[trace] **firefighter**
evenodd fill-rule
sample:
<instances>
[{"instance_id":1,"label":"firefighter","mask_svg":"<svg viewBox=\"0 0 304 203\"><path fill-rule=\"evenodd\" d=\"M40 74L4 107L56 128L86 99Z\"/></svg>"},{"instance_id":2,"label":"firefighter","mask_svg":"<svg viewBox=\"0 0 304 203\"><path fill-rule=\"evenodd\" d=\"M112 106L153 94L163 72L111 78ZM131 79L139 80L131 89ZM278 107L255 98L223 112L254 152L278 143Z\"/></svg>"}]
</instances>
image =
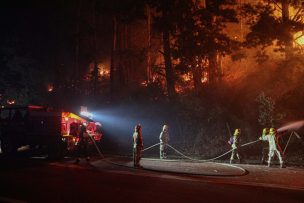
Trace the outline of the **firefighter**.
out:
<instances>
[{"instance_id":1,"label":"firefighter","mask_svg":"<svg viewBox=\"0 0 304 203\"><path fill-rule=\"evenodd\" d=\"M141 125L139 124L137 125L136 125L134 130L133 137L133 159L134 167L139 168L141 168L140 163L141 155L143 148L143 141Z\"/></svg>"},{"instance_id":2,"label":"firefighter","mask_svg":"<svg viewBox=\"0 0 304 203\"><path fill-rule=\"evenodd\" d=\"M228 142L231 146L232 147L232 151L230 159L230 163L231 165L233 161L235 156L236 156L239 161L240 164L241 162L241 157L239 151L239 141L241 133L241 129L237 128L237 130L236 128L233 135Z\"/></svg>"},{"instance_id":3,"label":"firefighter","mask_svg":"<svg viewBox=\"0 0 304 203\"><path fill-rule=\"evenodd\" d=\"M269 128L265 128L262 130L262 134L260 138L259 139L265 142L262 143L262 153L261 164L262 164L266 163L266 159L269 149L268 144L266 142L265 138L269 133Z\"/></svg>"},{"instance_id":4,"label":"firefighter","mask_svg":"<svg viewBox=\"0 0 304 203\"><path fill-rule=\"evenodd\" d=\"M167 145L169 141L169 138L168 125L163 125L163 127L159 137L160 141L160 159L162 159L167 158L166 149L167 149Z\"/></svg>"},{"instance_id":5,"label":"firefighter","mask_svg":"<svg viewBox=\"0 0 304 203\"><path fill-rule=\"evenodd\" d=\"M275 128L270 128L269 132L266 136L262 137L260 137L260 140L263 140L268 141L269 146L268 161L268 167L272 166L271 165L271 162L275 153L278 158L280 163L280 167L282 168L285 167L282 156L282 152L279 144L278 141L279 136Z\"/></svg>"},{"instance_id":6,"label":"firefighter","mask_svg":"<svg viewBox=\"0 0 304 203\"><path fill-rule=\"evenodd\" d=\"M79 138L79 140L77 150L77 156L75 164L76 163L77 165L80 161L80 157L85 157L87 162L91 159L90 158L88 154L88 142L89 136L86 129L86 126L84 124L80 127L80 131L78 136Z\"/></svg>"}]
</instances>

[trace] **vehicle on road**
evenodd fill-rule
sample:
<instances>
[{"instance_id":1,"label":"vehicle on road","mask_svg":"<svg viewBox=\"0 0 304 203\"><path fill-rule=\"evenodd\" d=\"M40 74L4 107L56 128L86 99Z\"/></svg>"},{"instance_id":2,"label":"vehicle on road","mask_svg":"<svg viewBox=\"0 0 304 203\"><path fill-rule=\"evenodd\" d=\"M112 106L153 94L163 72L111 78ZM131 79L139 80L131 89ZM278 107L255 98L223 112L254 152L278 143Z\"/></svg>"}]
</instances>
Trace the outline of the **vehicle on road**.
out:
<instances>
[{"instance_id":1,"label":"vehicle on road","mask_svg":"<svg viewBox=\"0 0 304 203\"><path fill-rule=\"evenodd\" d=\"M58 111L46 107L29 105L30 106L13 106L0 108L0 132L1 152L6 155L11 155L17 152L18 148L24 146L28 146L31 150L46 153L51 158L61 158L66 152L70 152L76 149L76 147L78 140L78 133L81 125L87 125L88 132L97 143L100 142L102 136L101 125L88 118L82 117L70 112Z\"/></svg>"}]
</instances>

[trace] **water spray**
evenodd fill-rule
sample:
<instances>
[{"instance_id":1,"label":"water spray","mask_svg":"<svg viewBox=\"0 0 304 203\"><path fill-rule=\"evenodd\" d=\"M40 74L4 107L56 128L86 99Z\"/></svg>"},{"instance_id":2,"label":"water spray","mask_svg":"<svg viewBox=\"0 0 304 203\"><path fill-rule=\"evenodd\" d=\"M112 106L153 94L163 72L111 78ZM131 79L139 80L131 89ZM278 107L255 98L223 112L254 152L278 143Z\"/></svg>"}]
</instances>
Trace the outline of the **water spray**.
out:
<instances>
[{"instance_id":1,"label":"water spray","mask_svg":"<svg viewBox=\"0 0 304 203\"><path fill-rule=\"evenodd\" d=\"M294 131L298 130L304 126L304 120L300 120L302 121L297 121L289 123L279 128L278 128L277 132L278 132L281 133L279 132L290 131Z\"/></svg>"}]
</instances>

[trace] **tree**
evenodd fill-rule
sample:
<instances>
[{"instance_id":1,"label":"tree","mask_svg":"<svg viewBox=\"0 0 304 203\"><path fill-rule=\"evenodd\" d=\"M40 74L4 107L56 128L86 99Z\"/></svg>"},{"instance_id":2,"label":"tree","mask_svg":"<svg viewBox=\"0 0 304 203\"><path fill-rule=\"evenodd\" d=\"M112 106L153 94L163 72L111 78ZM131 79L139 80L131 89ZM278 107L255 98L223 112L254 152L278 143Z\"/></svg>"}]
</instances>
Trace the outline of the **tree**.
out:
<instances>
[{"instance_id":1,"label":"tree","mask_svg":"<svg viewBox=\"0 0 304 203\"><path fill-rule=\"evenodd\" d=\"M247 22L250 27L250 31L246 37L246 45L249 47L253 47L262 46L262 50L270 46L275 45L274 51L279 51L285 53L285 58L287 59L291 57L295 54L297 48L293 46L295 40L294 35L299 32L302 32L304 29L304 5L302 1L296 0L265 0L255 5L245 4L243 8L243 14L247 17L248 21ZM293 13L290 13L292 9Z\"/></svg>"},{"instance_id":2,"label":"tree","mask_svg":"<svg viewBox=\"0 0 304 203\"><path fill-rule=\"evenodd\" d=\"M182 68L187 72L188 71L192 72L194 82L194 86L197 92L200 91L202 84L202 71L208 74L208 82L212 84L213 83L220 80L222 73L219 64L219 57L229 54L234 50L238 48L239 43L233 39L232 39L224 32L226 27L227 23L237 23L238 21L236 11L230 6L235 4L231 1L206 1L206 4L202 6L199 2L195 2L191 1L185 2L184 1L179 12L180 13L177 27L177 31L175 35L174 46L174 56L179 61L178 66Z\"/></svg>"},{"instance_id":3,"label":"tree","mask_svg":"<svg viewBox=\"0 0 304 203\"><path fill-rule=\"evenodd\" d=\"M153 19L155 28L161 32L162 36L163 52L162 52L165 64L165 75L169 99L173 99L176 95L175 86L175 77L172 62L171 41L172 33L174 33L177 22L177 18L176 18L179 14L177 10L178 6L181 1L179 0L147 0L149 6L155 10L155 14Z\"/></svg>"},{"instance_id":4,"label":"tree","mask_svg":"<svg viewBox=\"0 0 304 203\"><path fill-rule=\"evenodd\" d=\"M273 127L274 125L274 115L275 103L271 97L267 97L263 91L256 99L257 104L258 102L259 108L259 112L258 121L261 125L265 127L268 126Z\"/></svg>"},{"instance_id":5,"label":"tree","mask_svg":"<svg viewBox=\"0 0 304 203\"><path fill-rule=\"evenodd\" d=\"M129 80L128 75L130 63L130 57L128 56L135 53L129 49L128 44L129 38L128 29L128 25L137 20L145 18L145 1L139 0L127 0L123 1L115 0L106 0L104 1L97 1L97 6L99 13L103 14L107 18L111 18L111 54L110 77L110 90L112 94L119 88L127 86Z\"/></svg>"}]
</instances>

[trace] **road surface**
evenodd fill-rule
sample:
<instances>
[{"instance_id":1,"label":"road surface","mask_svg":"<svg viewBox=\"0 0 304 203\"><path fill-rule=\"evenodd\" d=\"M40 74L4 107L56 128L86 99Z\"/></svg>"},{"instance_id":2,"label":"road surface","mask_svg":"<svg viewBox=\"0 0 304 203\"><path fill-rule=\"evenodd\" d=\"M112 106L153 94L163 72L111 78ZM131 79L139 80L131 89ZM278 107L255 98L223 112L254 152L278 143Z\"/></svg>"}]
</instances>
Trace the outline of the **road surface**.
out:
<instances>
[{"instance_id":1,"label":"road surface","mask_svg":"<svg viewBox=\"0 0 304 203\"><path fill-rule=\"evenodd\" d=\"M144 159L142 163L147 170L135 169L125 166L130 166L130 160L118 158L108 158L104 160L94 159L88 163L83 160L77 165L70 159L54 162L47 161L43 159L26 159L21 158L12 160L1 159L0 180L1 185L0 196L0 202L103 202L107 203L114 202L168 202L244 202L248 203L253 202L282 202L286 203L299 202L304 202L304 170L301 168L289 168L283 169L249 165L245 166L239 165L245 168L249 173L237 175L239 169L231 169L231 173L236 173L235 176L220 176L192 175L189 173L176 173L176 171L171 171L173 163L174 168L183 168L190 167L189 171L209 167L209 169L215 166L205 166L209 163L201 163L202 166L196 165L191 169L192 164L186 163L163 162L155 160ZM222 168L214 169L209 171L224 171L226 166ZM108 162L110 162L120 163L117 166ZM159 168L161 171L154 170Z\"/></svg>"}]
</instances>

